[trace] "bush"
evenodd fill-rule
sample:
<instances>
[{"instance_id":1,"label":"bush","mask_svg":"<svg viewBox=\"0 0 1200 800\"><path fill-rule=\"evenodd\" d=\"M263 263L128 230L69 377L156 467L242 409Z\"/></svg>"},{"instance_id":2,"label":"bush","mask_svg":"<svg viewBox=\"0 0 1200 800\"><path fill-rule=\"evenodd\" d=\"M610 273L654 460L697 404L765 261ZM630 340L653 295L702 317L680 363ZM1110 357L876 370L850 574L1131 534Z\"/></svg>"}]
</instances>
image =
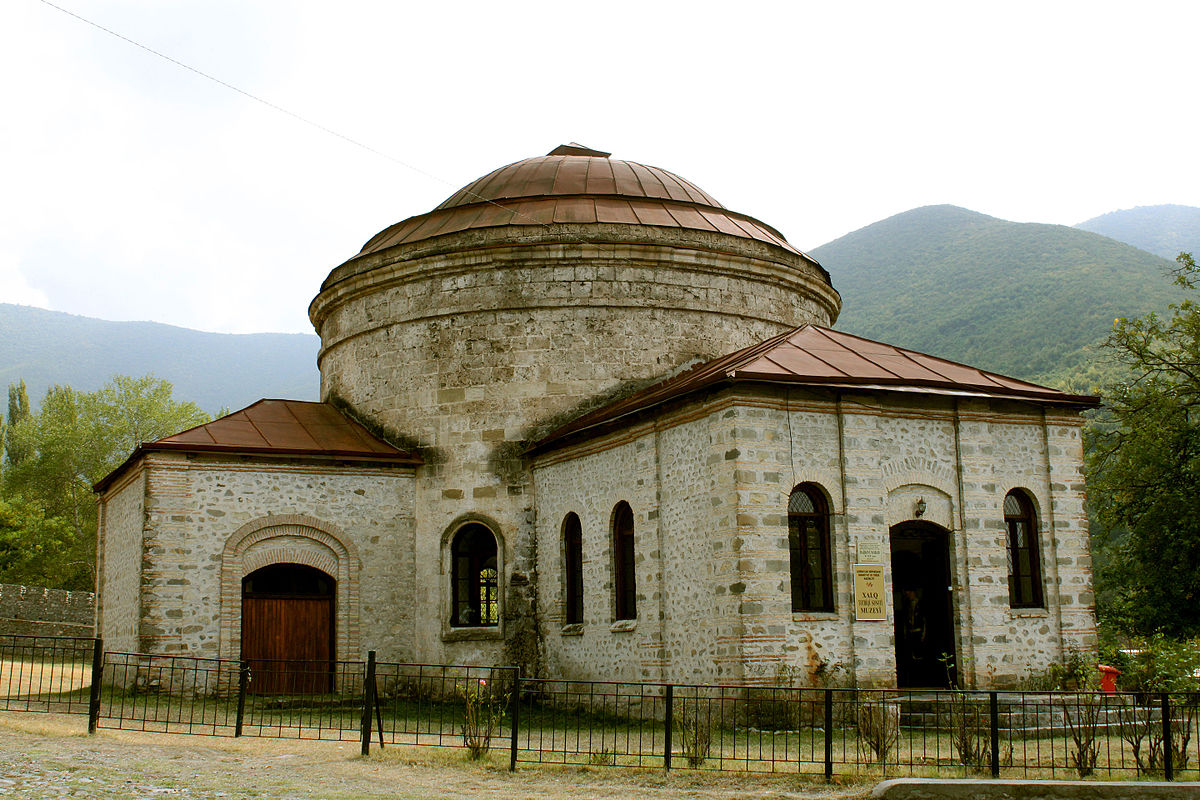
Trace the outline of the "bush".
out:
<instances>
[{"instance_id":1,"label":"bush","mask_svg":"<svg viewBox=\"0 0 1200 800\"><path fill-rule=\"evenodd\" d=\"M965 692L957 691L950 694L950 710L951 740L960 764L975 772L981 772L990 765L990 717L986 716L984 710L974 696Z\"/></svg>"},{"instance_id":2,"label":"bush","mask_svg":"<svg viewBox=\"0 0 1200 800\"><path fill-rule=\"evenodd\" d=\"M682 739L683 753L689 765L694 768L702 765L709 756L711 751L713 720L713 703L704 698L696 697L681 700L677 705L675 713L675 723Z\"/></svg>"},{"instance_id":3,"label":"bush","mask_svg":"<svg viewBox=\"0 0 1200 800\"><path fill-rule=\"evenodd\" d=\"M467 748L471 759L476 760L481 758L489 752L491 739L503 719L509 696L495 692L484 679L470 679L465 681L461 693L465 704L461 728L464 744Z\"/></svg>"},{"instance_id":4,"label":"bush","mask_svg":"<svg viewBox=\"0 0 1200 800\"><path fill-rule=\"evenodd\" d=\"M1081 691L1095 686L1098 674L1096 657L1091 654L1075 651L1070 654L1065 662L1051 664L1042 672L1030 672L1018 682L1019 688L1025 691L1040 692L1065 691Z\"/></svg>"},{"instance_id":5,"label":"bush","mask_svg":"<svg viewBox=\"0 0 1200 800\"><path fill-rule=\"evenodd\" d=\"M858 710L858 731L861 744L871 751L878 763L885 766L888 762L892 751L899 742L900 730L900 708L898 703L885 700L873 700L860 703Z\"/></svg>"},{"instance_id":6,"label":"bush","mask_svg":"<svg viewBox=\"0 0 1200 800\"><path fill-rule=\"evenodd\" d=\"M1118 680L1121 691L1139 693L1164 692L1194 692L1200 689L1196 674L1200 669L1200 639L1188 640L1173 639L1162 634L1156 634L1149 637L1108 638L1102 643L1101 656L1104 663L1120 670L1121 674Z\"/></svg>"}]
</instances>

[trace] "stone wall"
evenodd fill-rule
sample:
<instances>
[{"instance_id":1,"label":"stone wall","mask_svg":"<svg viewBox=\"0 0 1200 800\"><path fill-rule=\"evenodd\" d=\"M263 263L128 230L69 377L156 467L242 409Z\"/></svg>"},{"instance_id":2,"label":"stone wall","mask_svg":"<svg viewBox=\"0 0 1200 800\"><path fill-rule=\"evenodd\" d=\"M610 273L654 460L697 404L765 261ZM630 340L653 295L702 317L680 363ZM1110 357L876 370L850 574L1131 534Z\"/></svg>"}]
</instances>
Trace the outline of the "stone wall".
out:
<instances>
[{"instance_id":1,"label":"stone wall","mask_svg":"<svg viewBox=\"0 0 1200 800\"><path fill-rule=\"evenodd\" d=\"M139 628L142 615L141 572L143 564L143 540L146 520L145 511L146 473L142 464L134 467L99 498L98 521L97 562L99 600L96 617L98 635L104 639L107 648L121 652L138 652L139 643Z\"/></svg>"},{"instance_id":2,"label":"stone wall","mask_svg":"<svg viewBox=\"0 0 1200 800\"><path fill-rule=\"evenodd\" d=\"M255 569L273 563L300 563L319 567L336 579L336 657L360 660L368 648L377 650L382 660L412 660L414 651L413 595L424 582L416 575L413 560L413 468L389 466L152 454L144 457L145 503L144 526L139 532L117 527L114 512L106 516L102 561L109 565L136 558L140 566L106 567L106 575L140 575L137 649L141 652L236 658L240 651L241 578ZM105 627L116 627L117 608L109 611L110 597L105 594L102 615ZM121 500L111 490L104 499L110 507Z\"/></svg>"},{"instance_id":3,"label":"stone wall","mask_svg":"<svg viewBox=\"0 0 1200 800\"><path fill-rule=\"evenodd\" d=\"M583 442L543 456L537 464L539 574L542 579L548 672L581 678L630 674L630 664L641 664L641 680L650 680L645 653L658 653L659 680L768 684L784 679L812 682L821 666L843 665L861 683L895 684L896 668L891 564L888 558L891 526L916 519L916 499L926 501L921 520L947 532L959 681L966 686L1005 686L1064 657L1073 649L1095 649L1095 629L1081 467L1079 415L999 400L958 400L918 395L746 389L683 406L624 432ZM786 508L789 494L800 483L817 484L829 500L835 597L835 612L791 612ZM1014 488L1032 497L1037 511L1045 609L1010 608L1003 499ZM637 511L639 615L635 634L611 625L611 506L626 498ZM561 628L561 523L574 510L584 525L584 625ZM883 545L887 620L855 621L851 574L859 544Z\"/></svg>"},{"instance_id":4,"label":"stone wall","mask_svg":"<svg viewBox=\"0 0 1200 800\"><path fill-rule=\"evenodd\" d=\"M658 524L660 517L656 471L656 437L643 428L599 454L589 454L539 471L535 477L538 493L538 574L541 585L542 635L545 641L546 674L569 679L593 679L602 674L606 680L654 682L665 680L662 581L673 578L664 569ZM618 503L627 502L634 514L636 620L616 620L613 575L613 515ZM582 530L584 615L582 624L563 626L562 523L571 511L579 516Z\"/></svg>"},{"instance_id":5,"label":"stone wall","mask_svg":"<svg viewBox=\"0 0 1200 800\"><path fill-rule=\"evenodd\" d=\"M611 397L661 377L686 364L726 354L808 321L830 324L841 302L816 264L782 248L723 234L628 225L555 226L545 229L482 229L446 236L354 260L333 271L309 311L321 337L322 397L347 404L355 414L383 428L394 440L417 447L425 459L416 482L415 562L431 569L415 589L418 658L431 661L492 663L512 658L505 645L529 613L538 608L533 489L522 453L531 440ZM445 580L432 580L448 569L447 540L467 521L483 522L497 535L505 568L501 576L502 603L514 602L497 629L450 630Z\"/></svg>"},{"instance_id":6,"label":"stone wall","mask_svg":"<svg viewBox=\"0 0 1200 800\"><path fill-rule=\"evenodd\" d=\"M55 636L90 637L94 636L95 595L90 592L62 590L6 584L0 584L0 635Z\"/></svg>"}]
</instances>

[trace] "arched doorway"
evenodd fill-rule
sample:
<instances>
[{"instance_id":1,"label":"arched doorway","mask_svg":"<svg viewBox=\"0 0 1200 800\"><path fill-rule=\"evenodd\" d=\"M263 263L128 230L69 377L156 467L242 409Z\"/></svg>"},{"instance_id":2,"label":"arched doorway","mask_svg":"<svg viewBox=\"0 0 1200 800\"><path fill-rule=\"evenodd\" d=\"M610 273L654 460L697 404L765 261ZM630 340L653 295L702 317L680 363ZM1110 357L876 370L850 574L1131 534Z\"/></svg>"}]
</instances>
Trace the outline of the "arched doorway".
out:
<instances>
[{"instance_id":1,"label":"arched doorway","mask_svg":"<svg viewBox=\"0 0 1200 800\"><path fill-rule=\"evenodd\" d=\"M335 579L315 568L297 564L274 564L257 570L244 578L242 584L241 658L249 663L252 678L251 691L260 694L310 694L330 691L333 674L334 640Z\"/></svg>"},{"instance_id":2,"label":"arched doorway","mask_svg":"<svg viewBox=\"0 0 1200 800\"><path fill-rule=\"evenodd\" d=\"M955 646L948 531L935 524L921 521L909 521L891 527L891 556L897 675L897 686L903 688L941 688L957 685L957 660Z\"/></svg>"}]
</instances>

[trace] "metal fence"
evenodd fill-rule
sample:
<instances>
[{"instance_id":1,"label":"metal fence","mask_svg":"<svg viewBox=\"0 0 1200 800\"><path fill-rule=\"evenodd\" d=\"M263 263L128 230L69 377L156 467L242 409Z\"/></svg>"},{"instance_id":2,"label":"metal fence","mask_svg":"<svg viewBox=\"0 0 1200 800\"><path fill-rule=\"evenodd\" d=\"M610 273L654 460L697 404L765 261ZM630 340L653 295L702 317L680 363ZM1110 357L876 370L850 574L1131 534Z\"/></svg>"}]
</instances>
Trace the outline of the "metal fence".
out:
<instances>
[{"instance_id":1,"label":"metal fence","mask_svg":"<svg viewBox=\"0 0 1200 800\"><path fill-rule=\"evenodd\" d=\"M1132 779L1154 777L1171 780L1200 775L1200 694L1106 694L1082 692L914 691L879 689L709 686L538 679L521 676L516 668L384 663L371 653L366 661L256 662L104 652L100 640L0 635L0 709L88 714L89 729L110 728L231 736L256 736L359 741L364 754L372 745L462 748L474 756L506 757L510 768L527 763L811 774L815 777L927 775Z\"/></svg>"}]
</instances>

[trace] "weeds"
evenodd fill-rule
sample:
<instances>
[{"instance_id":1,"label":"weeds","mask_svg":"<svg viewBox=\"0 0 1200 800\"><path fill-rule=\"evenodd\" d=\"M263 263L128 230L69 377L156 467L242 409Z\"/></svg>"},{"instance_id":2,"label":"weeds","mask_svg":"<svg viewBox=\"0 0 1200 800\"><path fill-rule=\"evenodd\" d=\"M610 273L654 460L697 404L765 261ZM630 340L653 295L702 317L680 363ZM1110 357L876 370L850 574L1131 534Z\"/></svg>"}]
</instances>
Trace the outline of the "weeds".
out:
<instances>
[{"instance_id":1,"label":"weeds","mask_svg":"<svg viewBox=\"0 0 1200 800\"><path fill-rule=\"evenodd\" d=\"M588 761L589 764L599 766L616 766L616 753L605 745L602 745L598 750L594 750L589 754Z\"/></svg>"}]
</instances>

